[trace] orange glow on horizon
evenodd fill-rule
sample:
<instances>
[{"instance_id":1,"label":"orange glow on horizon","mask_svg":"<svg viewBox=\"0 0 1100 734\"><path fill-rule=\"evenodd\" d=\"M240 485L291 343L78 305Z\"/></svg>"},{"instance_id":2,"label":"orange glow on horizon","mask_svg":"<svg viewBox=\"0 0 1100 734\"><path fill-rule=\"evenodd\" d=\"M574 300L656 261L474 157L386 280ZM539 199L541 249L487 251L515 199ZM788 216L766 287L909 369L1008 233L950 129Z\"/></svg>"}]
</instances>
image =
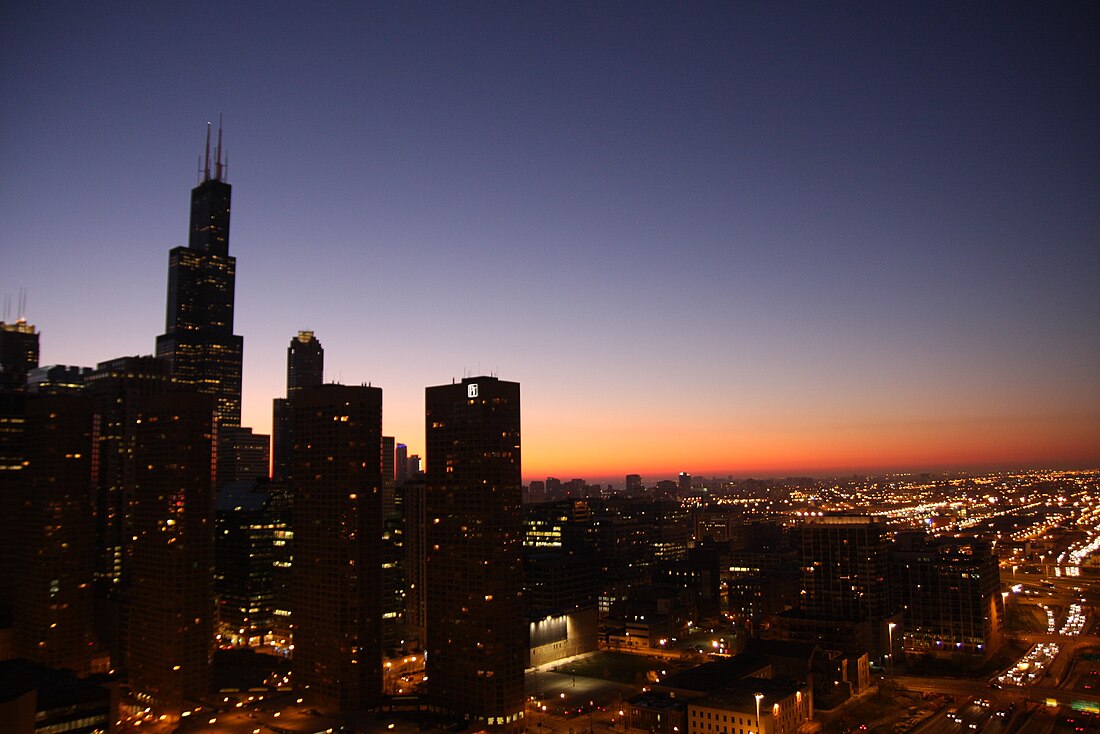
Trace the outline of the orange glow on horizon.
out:
<instances>
[{"instance_id":1,"label":"orange glow on horizon","mask_svg":"<svg viewBox=\"0 0 1100 734\"><path fill-rule=\"evenodd\" d=\"M523 471L525 481L553 476L560 478L616 478L632 472L642 475L645 482L674 477L681 471L707 476L785 476L793 474L838 474L1004 467L1088 467L1100 464L1100 428L1085 420L1022 418L1014 420L994 419L850 426L763 427L708 431L683 427L665 429L647 426L601 435L580 425L566 431L554 426L528 426L524 438Z\"/></svg>"}]
</instances>

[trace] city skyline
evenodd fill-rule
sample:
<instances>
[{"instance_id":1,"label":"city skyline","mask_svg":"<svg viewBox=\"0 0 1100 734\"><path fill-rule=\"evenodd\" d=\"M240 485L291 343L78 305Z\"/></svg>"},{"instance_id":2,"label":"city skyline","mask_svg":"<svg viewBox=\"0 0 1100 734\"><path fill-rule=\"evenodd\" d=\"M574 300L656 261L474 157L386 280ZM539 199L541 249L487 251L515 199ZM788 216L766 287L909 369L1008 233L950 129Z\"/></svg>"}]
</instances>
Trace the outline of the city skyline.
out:
<instances>
[{"instance_id":1,"label":"city skyline","mask_svg":"<svg viewBox=\"0 0 1100 734\"><path fill-rule=\"evenodd\" d=\"M524 384L524 478L663 479L677 473L782 475L1029 466L1094 467L1100 460L1100 324L1097 101L1091 87L1098 53L1074 8L859 8L847 14L810 6L664 8L660 6L440 6L325 7L306 20L286 10L256 19L249 4L219 10L225 29L150 9L68 9L64 17L18 3L4 11L1 86L12 112L1 120L8 172L0 192L5 258L0 294L30 293L25 317L41 331L41 364L92 365L122 356L151 354L163 324L164 251L185 243L187 199L207 122L225 112L226 180L235 188L232 255L238 258L235 331L245 338L243 424L269 434L272 399L284 395L286 340L308 329L326 346L325 379L385 389L384 431L423 457L424 386L489 373ZM194 57L195 37L226 54Z\"/></svg>"}]
</instances>

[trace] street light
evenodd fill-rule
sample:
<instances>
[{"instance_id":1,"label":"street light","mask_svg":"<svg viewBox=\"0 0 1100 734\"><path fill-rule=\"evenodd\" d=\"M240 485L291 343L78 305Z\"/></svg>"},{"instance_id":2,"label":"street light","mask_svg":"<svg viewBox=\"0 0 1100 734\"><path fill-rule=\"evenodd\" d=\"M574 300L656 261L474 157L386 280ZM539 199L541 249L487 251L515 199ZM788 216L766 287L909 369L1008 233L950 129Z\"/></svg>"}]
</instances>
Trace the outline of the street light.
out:
<instances>
[{"instance_id":1,"label":"street light","mask_svg":"<svg viewBox=\"0 0 1100 734\"><path fill-rule=\"evenodd\" d=\"M894 672L893 665L894 656L893 651L892 634L894 629L897 625L893 621L888 624L889 654L890 672L892 676Z\"/></svg>"},{"instance_id":2,"label":"street light","mask_svg":"<svg viewBox=\"0 0 1100 734\"><path fill-rule=\"evenodd\" d=\"M761 692L754 694L756 706L756 724L757 734L762 734L761 728L760 717L760 707L761 701L764 696Z\"/></svg>"}]
</instances>

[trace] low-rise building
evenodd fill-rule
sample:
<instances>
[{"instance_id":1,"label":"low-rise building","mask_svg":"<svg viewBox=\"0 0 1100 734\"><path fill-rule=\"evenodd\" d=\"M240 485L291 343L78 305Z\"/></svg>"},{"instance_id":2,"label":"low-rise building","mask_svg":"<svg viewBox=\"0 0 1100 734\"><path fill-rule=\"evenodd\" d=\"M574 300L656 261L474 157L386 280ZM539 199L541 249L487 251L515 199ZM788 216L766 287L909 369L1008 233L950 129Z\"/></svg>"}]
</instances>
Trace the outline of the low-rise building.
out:
<instances>
[{"instance_id":1,"label":"low-rise building","mask_svg":"<svg viewBox=\"0 0 1100 734\"><path fill-rule=\"evenodd\" d=\"M803 723L813 717L813 691L807 686L780 680L751 679L742 681L721 691L687 701L687 734L794 734Z\"/></svg>"}]
</instances>

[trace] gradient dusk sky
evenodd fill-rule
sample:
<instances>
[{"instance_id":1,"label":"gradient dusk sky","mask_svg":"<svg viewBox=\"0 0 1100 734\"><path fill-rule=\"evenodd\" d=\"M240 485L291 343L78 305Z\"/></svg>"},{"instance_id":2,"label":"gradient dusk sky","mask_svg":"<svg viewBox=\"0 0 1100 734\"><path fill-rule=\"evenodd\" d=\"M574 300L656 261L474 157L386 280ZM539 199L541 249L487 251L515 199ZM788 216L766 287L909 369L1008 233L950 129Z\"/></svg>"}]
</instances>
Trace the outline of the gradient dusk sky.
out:
<instances>
[{"instance_id":1,"label":"gradient dusk sky","mask_svg":"<svg viewBox=\"0 0 1100 734\"><path fill-rule=\"evenodd\" d=\"M245 338L244 423L269 431L272 398L284 394L286 345L299 329L314 330L326 349L326 379L384 388L386 432L422 454L424 387L490 371L522 385L524 476L616 480L636 471L650 482L681 472L738 476L966 467L1100 466L1100 26L1092 3L924 2L532 3L6 2L0 13L0 84L2 148L0 294L28 293L26 316L41 332L41 363L88 365L122 355L151 353L164 324L168 250L186 242L189 197L208 122L223 114L233 206L230 252L237 257L236 332Z\"/></svg>"}]
</instances>

